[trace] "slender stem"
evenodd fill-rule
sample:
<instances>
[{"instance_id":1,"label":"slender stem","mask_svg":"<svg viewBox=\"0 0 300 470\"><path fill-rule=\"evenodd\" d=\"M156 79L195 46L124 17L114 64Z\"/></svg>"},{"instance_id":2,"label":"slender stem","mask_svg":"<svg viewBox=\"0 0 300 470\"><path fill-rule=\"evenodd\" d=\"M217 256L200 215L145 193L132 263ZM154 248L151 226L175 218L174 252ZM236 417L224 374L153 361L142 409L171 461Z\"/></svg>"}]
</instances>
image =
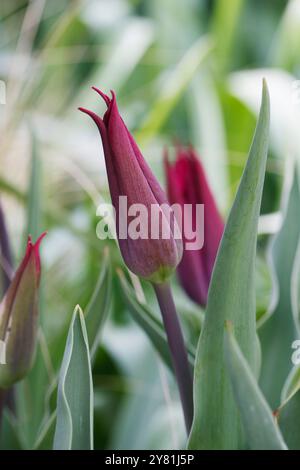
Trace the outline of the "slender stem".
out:
<instances>
[{"instance_id":1,"label":"slender stem","mask_svg":"<svg viewBox=\"0 0 300 470\"><path fill-rule=\"evenodd\" d=\"M186 428L189 435L193 418L193 386L191 370L188 360L187 352L185 347L184 340L178 316L176 310L170 286L167 282L163 284L153 284L154 287L162 315L172 359L174 370L178 385L185 421Z\"/></svg>"},{"instance_id":2,"label":"slender stem","mask_svg":"<svg viewBox=\"0 0 300 470\"><path fill-rule=\"evenodd\" d=\"M4 214L0 204L0 249L1 261L0 266L2 273L2 290L3 296L10 285L12 270L12 257L10 244L6 226ZM8 402L13 401L13 389L5 390L0 388L0 432L1 430L1 424L3 411Z\"/></svg>"},{"instance_id":3,"label":"slender stem","mask_svg":"<svg viewBox=\"0 0 300 470\"><path fill-rule=\"evenodd\" d=\"M1 205L0 206L0 243L1 261L0 265L2 269L2 273L3 295L7 289L10 284L12 271L12 257L10 244L8 235L6 227L5 219Z\"/></svg>"}]
</instances>

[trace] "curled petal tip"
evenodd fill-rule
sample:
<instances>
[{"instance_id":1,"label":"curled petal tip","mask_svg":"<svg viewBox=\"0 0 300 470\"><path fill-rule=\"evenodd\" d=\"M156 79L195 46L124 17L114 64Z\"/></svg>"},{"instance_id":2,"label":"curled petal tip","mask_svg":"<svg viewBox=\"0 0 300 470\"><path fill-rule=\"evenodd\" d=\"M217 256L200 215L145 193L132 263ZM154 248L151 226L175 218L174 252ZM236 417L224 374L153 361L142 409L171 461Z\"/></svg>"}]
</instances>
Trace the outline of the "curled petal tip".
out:
<instances>
[{"instance_id":1,"label":"curled petal tip","mask_svg":"<svg viewBox=\"0 0 300 470\"><path fill-rule=\"evenodd\" d=\"M94 86L90 87L99 94L105 102L108 107L109 105L111 100L110 100L109 96L108 96L104 93L98 88Z\"/></svg>"},{"instance_id":2,"label":"curled petal tip","mask_svg":"<svg viewBox=\"0 0 300 470\"><path fill-rule=\"evenodd\" d=\"M98 126L102 124L102 119L95 113L94 112L83 107L79 107L78 110L86 114L91 117Z\"/></svg>"},{"instance_id":3,"label":"curled petal tip","mask_svg":"<svg viewBox=\"0 0 300 470\"><path fill-rule=\"evenodd\" d=\"M88 114L90 114L90 111L83 107L78 107L77 109L82 112Z\"/></svg>"},{"instance_id":4,"label":"curled petal tip","mask_svg":"<svg viewBox=\"0 0 300 470\"><path fill-rule=\"evenodd\" d=\"M45 231L38 237L38 238L35 243L34 245L37 249L38 248L40 244L43 239L47 234L49 232Z\"/></svg>"}]
</instances>

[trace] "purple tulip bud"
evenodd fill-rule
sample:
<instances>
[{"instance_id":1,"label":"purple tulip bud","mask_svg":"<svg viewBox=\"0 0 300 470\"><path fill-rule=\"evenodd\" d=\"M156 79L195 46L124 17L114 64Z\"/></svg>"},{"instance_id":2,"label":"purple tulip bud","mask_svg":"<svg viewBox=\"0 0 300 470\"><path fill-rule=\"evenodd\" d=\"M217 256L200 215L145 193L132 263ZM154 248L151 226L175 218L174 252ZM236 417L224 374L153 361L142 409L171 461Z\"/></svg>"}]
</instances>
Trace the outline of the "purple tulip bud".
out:
<instances>
[{"instance_id":1,"label":"purple tulip bud","mask_svg":"<svg viewBox=\"0 0 300 470\"><path fill-rule=\"evenodd\" d=\"M95 122L100 132L104 151L109 187L112 201L116 214L116 228L120 249L126 265L134 273L156 283L165 281L178 264L182 255L182 240L174 235L176 223L175 216L169 205L165 194L144 159L138 147L119 114L115 94L111 91L112 99L94 87L92 88L103 98L107 106L103 119L93 112L80 107L79 109L89 115ZM134 221L138 214L129 214L124 211L120 201L120 196L126 196L128 209L135 204L143 204L147 214L147 217L143 211L142 233L140 237L132 238L130 234L130 224ZM151 212L154 207L158 216L151 220ZM159 235L155 238L152 234L153 229ZM164 238L163 234L169 232L169 236ZM153 220L157 226L153 228Z\"/></svg>"},{"instance_id":2,"label":"purple tulip bud","mask_svg":"<svg viewBox=\"0 0 300 470\"><path fill-rule=\"evenodd\" d=\"M30 236L28 239L26 253L10 284L6 293L0 305L0 337L1 353L0 376L0 387L7 388L24 377L30 369L33 361L36 343L37 331L38 305L38 291L40 280L41 266L40 262L39 249L40 243L46 233L43 233L33 245Z\"/></svg>"},{"instance_id":3,"label":"purple tulip bud","mask_svg":"<svg viewBox=\"0 0 300 470\"><path fill-rule=\"evenodd\" d=\"M224 224L218 210L203 168L193 149L183 149L179 146L177 150L176 163L171 165L166 154L165 163L165 167L169 200L171 204L178 203L182 206L185 204L204 204L204 243L202 248L197 250L184 250L183 257L177 269L179 279L182 285L189 297L201 306L205 306L207 301L208 291L213 268L217 252L224 228ZM195 219L189 222L195 227ZM185 238L183 233L183 239L185 243ZM194 217L194 211L191 216Z\"/></svg>"}]
</instances>

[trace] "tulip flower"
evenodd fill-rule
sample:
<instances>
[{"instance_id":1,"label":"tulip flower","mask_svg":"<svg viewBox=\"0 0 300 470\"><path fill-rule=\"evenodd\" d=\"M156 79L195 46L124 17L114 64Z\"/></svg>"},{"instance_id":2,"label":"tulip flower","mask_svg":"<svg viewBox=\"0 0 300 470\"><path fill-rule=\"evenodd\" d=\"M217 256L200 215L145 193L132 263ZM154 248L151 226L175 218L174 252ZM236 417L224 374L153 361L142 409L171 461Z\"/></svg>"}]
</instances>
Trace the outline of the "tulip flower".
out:
<instances>
[{"instance_id":1,"label":"tulip flower","mask_svg":"<svg viewBox=\"0 0 300 470\"><path fill-rule=\"evenodd\" d=\"M116 228L120 249L126 265L134 273L152 282L158 299L167 336L174 369L177 380L185 418L186 428L189 433L193 417L192 379L182 333L169 285L167 281L170 275L179 263L182 256L182 241L178 234L178 228L175 215L171 210L165 194L144 159L138 147L120 115L118 109L115 94L110 98L93 86L93 88L102 98L108 107L102 119L93 112L83 108L78 108L90 116L98 127L102 140L110 192L112 201L116 214ZM133 208L135 204L143 205L147 214L142 223L145 236L137 237L129 237L129 230L122 234L124 226L129 229L131 221L129 215L122 213L120 199L126 195L128 207ZM153 221L152 212L154 206L157 210L154 224L159 228L157 237L152 236L152 225ZM169 232L169 236L164 238L163 234Z\"/></svg>"},{"instance_id":2,"label":"tulip flower","mask_svg":"<svg viewBox=\"0 0 300 470\"><path fill-rule=\"evenodd\" d=\"M215 260L221 238L223 233L224 225L209 185L202 165L192 148L186 149L178 147L177 152L176 161L174 165L169 162L167 153L165 160L165 169L166 173L168 197L171 204L178 203L182 206L187 203L193 205L200 204L204 204L204 243L202 249L192 250L184 250L182 259L177 269L179 279L182 286L190 298L201 306L205 306L207 302L208 291ZM190 223L194 225L194 219ZM194 217L194 211L191 216ZM184 233L183 240L185 242Z\"/></svg>"},{"instance_id":3,"label":"tulip flower","mask_svg":"<svg viewBox=\"0 0 300 470\"><path fill-rule=\"evenodd\" d=\"M161 282L167 279L178 264L182 255L182 239L174 237L174 225L176 221L173 213L169 222L166 214L170 209L166 196L143 157L138 147L119 114L115 94L110 98L99 90L93 87L96 92L100 94L108 108L104 115L103 119L93 112L83 108L78 108L93 119L99 130L102 140L105 158L109 187L113 205L116 212L116 226L120 249L126 265L134 273L153 282ZM137 204L143 204L147 211L147 227L145 237L132 240L127 232L121 236L121 224L127 229L130 225L131 217L121 211L120 196L126 196L128 207ZM151 209L155 206L160 213L157 221L160 225L159 233L161 234L169 223L170 237L166 238L160 236L156 239L152 238L150 233L151 227Z\"/></svg>"},{"instance_id":4,"label":"tulip flower","mask_svg":"<svg viewBox=\"0 0 300 470\"><path fill-rule=\"evenodd\" d=\"M33 361L35 349L37 333L38 307L38 290L40 281L41 267L39 252L39 246L45 234L44 232L33 245L29 236L25 255L15 274L1 303L0 308L0 335L1 345L5 347L5 360L0 366L0 387L5 388L9 387L16 382L22 379L29 371Z\"/></svg>"}]
</instances>

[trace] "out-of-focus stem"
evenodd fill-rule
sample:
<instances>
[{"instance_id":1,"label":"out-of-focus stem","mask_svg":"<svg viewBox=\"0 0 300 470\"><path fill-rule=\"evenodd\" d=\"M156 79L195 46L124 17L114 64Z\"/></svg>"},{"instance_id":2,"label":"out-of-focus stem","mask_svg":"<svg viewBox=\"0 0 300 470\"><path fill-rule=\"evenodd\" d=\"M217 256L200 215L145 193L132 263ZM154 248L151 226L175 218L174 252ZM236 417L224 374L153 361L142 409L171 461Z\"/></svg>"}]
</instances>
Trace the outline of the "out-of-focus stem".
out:
<instances>
[{"instance_id":1,"label":"out-of-focus stem","mask_svg":"<svg viewBox=\"0 0 300 470\"><path fill-rule=\"evenodd\" d=\"M160 308L171 354L174 370L178 385L185 421L186 428L189 435L193 418L193 387L192 376L181 328L175 306L170 286L167 282L163 284L154 284L154 287Z\"/></svg>"},{"instance_id":2,"label":"out-of-focus stem","mask_svg":"<svg viewBox=\"0 0 300 470\"><path fill-rule=\"evenodd\" d=\"M2 295L4 295L9 285L11 280L12 266L12 256L10 244L6 226L4 214L0 203L0 252L1 260L0 267L3 269L0 269L2 276ZM1 428L2 414L5 407L9 402L13 409L14 406L13 401L13 389L4 390L0 388L0 432Z\"/></svg>"},{"instance_id":3,"label":"out-of-focus stem","mask_svg":"<svg viewBox=\"0 0 300 470\"><path fill-rule=\"evenodd\" d=\"M4 295L10 283L10 278L12 271L12 258L11 249L10 245L4 216L2 208L0 203L0 248L1 258L2 284L2 290Z\"/></svg>"}]
</instances>

